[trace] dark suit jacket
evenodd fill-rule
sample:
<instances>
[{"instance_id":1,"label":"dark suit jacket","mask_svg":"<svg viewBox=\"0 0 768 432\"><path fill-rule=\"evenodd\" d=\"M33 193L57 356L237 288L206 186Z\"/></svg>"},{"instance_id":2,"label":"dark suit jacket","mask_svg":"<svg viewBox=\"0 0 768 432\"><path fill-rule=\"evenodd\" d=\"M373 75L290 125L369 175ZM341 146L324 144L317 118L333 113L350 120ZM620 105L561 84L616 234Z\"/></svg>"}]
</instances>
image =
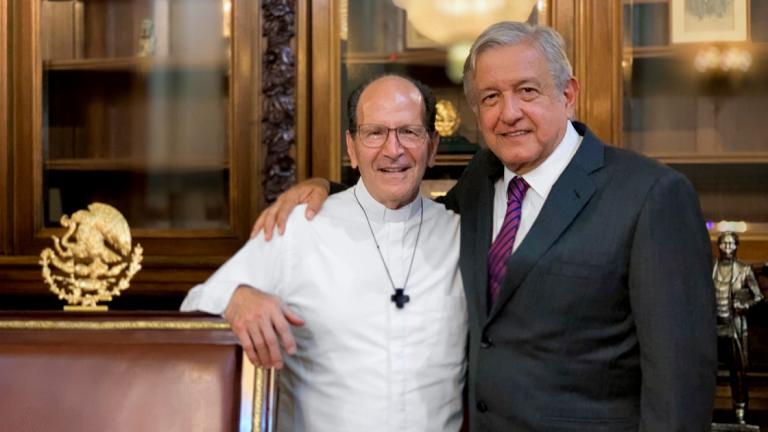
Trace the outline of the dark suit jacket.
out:
<instances>
[{"instance_id":1,"label":"dark suit jacket","mask_svg":"<svg viewBox=\"0 0 768 432\"><path fill-rule=\"evenodd\" d=\"M470 328L468 394L471 431L705 431L709 426L713 406L717 363L714 294L711 275L710 244L695 192L684 176L649 159L616 147L606 146L582 124L573 123L583 140L576 155L556 182L531 230L507 263L507 272L497 303L487 312L487 254L491 241L494 182L504 173L501 163L490 151L482 149L444 200L447 206L461 213L461 266L468 304Z\"/></svg>"}]
</instances>

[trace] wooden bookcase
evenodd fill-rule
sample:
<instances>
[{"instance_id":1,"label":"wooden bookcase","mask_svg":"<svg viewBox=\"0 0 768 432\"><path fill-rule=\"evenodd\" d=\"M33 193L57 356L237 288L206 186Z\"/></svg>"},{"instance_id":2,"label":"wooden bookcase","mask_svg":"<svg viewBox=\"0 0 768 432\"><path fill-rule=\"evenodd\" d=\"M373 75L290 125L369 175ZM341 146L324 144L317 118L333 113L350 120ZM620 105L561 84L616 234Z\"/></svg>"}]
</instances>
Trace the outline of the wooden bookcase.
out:
<instances>
[{"instance_id":1,"label":"wooden bookcase","mask_svg":"<svg viewBox=\"0 0 768 432\"><path fill-rule=\"evenodd\" d=\"M41 249L51 245L50 236L62 234L58 219L97 201L112 205L123 213L132 229L133 239L145 248L144 268L115 308L174 309L189 287L201 281L247 240L250 226L264 204L261 194L263 153L259 146L261 110L259 99L262 89L253 78L261 76L262 39L258 37L260 3L254 0L38 0L1 3L0 18L12 24L1 28L0 45L10 47L0 69L9 84L0 111L9 113L8 133L0 138L0 176L6 184L0 204L0 297L4 307L51 307L52 301L25 301L30 296L46 296L37 261Z\"/></svg>"},{"instance_id":2,"label":"wooden bookcase","mask_svg":"<svg viewBox=\"0 0 768 432\"><path fill-rule=\"evenodd\" d=\"M626 0L622 2L623 14L623 128L622 145L655 158L686 174L698 191L705 218L710 222L713 239L716 235L716 221L725 220L748 222L748 229L741 237L740 258L755 263L768 261L768 199L768 143L766 139L765 105L768 100L768 5L761 1L731 2L729 8L697 11L680 8L675 0ZM714 18L731 20L725 28L746 29L746 39L741 41L697 40L708 35L701 28ZM673 39L674 31L691 33L678 42ZM747 5L744 14L732 6L738 3ZM689 29L691 21L699 26L696 34Z\"/></svg>"}]
</instances>

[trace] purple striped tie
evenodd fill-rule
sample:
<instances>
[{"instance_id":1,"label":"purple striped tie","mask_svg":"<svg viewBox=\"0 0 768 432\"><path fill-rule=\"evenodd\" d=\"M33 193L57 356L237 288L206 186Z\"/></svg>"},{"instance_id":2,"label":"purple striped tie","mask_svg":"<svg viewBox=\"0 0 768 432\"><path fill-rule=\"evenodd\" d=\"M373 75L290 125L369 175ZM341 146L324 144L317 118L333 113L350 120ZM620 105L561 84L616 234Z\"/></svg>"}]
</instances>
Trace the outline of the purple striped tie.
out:
<instances>
[{"instance_id":1,"label":"purple striped tie","mask_svg":"<svg viewBox=\"0 0 768 432\"><path fill-rule=\"evenodd\" d=\"M521 218L522 202L526 192L529 186L523 178L518 176L513 178L509 183L507 191L508 203L503 223L501 228L489 251L488 262L489 288L489 307L495 303L501 288L501 284L506 272L506 261L512 251Z\"/></svg>"}]
</instances>

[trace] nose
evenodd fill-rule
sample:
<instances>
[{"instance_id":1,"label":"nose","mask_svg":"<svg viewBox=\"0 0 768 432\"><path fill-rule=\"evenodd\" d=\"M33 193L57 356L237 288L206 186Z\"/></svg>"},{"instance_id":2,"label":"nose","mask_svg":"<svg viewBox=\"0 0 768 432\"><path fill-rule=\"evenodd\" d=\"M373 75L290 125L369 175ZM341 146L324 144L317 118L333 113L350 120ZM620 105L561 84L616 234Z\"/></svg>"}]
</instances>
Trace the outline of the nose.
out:
<instances>
[{"instance_id":1,"label":"nose","mask_svg":"<svg viewBox=\"0 0 768 432\"><path fill-rule=\"evenodd\" d=\"M503 94L501 114L500 117L502 121L508 124L513 124L521 118L522 118L521 101L511 92L507 92Z\"/></svg>"},{"instance_id":2,"label":"nose","mask_svg":"<svg viewBox=\"0 0 768 432\"><path fill-rule=\"evenodd\" d=\"M404 152L404 148L397 139L397 135L396 130L390 130L386 140L382 147L382 152L384 155L393 159L396 159L401 156Z\"/></svg>"}]
</instances>

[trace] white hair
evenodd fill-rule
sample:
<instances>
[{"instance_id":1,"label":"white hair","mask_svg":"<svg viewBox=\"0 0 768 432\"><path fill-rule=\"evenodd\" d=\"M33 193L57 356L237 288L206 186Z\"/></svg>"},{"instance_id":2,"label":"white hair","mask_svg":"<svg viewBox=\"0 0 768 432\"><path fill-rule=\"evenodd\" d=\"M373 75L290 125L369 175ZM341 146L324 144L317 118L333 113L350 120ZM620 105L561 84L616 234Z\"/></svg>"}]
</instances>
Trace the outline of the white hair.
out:
<instances>
[{"instance_id":1,"label":"white hair","mask_svg":"<svg viewBox=\"0 0 768 432\"><path fill-rule=\"evenodd\" d=\"M482 53L493 48L529 43L538 49L545 56L551 74L558 92L563 92L569 80L573 77L572 68L566 53L564 40L554 29L544 26L536 26L521 22L502 21L492 25L483 32L474 42L464 65L463 88L468 101L473 105L474 75L477 57Z\"/></svg>"}]
</instances>

